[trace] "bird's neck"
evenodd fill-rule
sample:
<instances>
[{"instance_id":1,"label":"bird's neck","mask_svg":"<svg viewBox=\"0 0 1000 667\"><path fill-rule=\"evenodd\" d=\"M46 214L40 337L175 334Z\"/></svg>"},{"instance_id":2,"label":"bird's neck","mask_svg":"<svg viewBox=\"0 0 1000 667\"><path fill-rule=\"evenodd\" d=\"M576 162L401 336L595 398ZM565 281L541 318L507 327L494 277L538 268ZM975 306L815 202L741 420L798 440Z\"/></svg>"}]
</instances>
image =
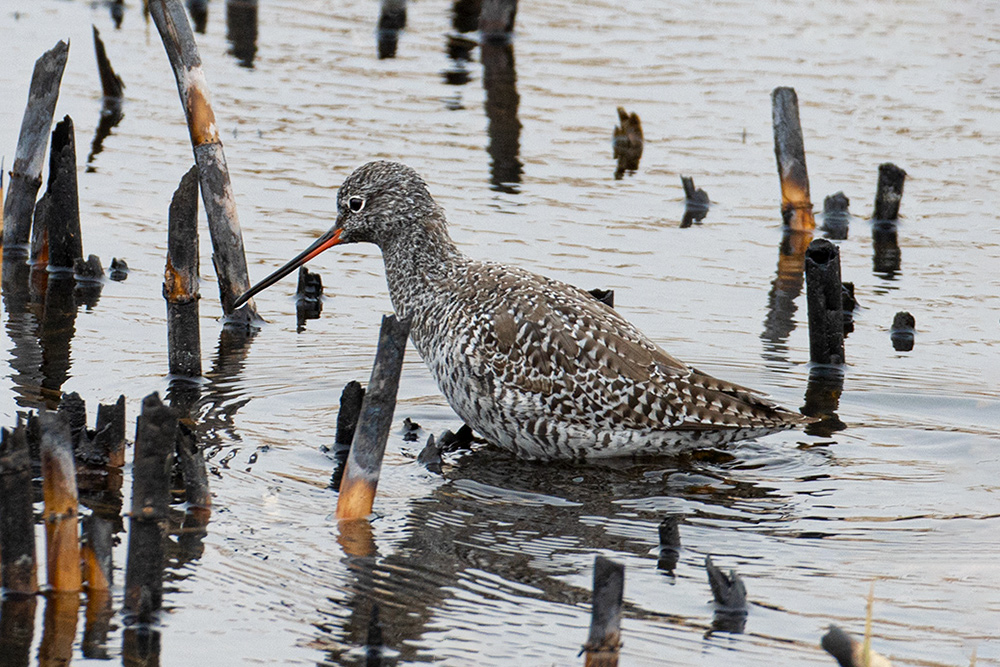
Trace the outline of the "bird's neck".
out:
<instances>
[{"instance_id":1,"label":"bird's neck","mask_svg":"<svg viewBox=\"0 0 1000 667\"><path fill-rule=\"evenodd\" d=\"M403 317L413 314L419 317L427 303L435 300L435 295L442 290L446 290L449 277L454 275L455 269L467 260L451 239L446 229L443 214L431 220L429 224L408 226L406 233L396 237L381 247L390 295L397 315Z\"/></svg>"}]
</instances>

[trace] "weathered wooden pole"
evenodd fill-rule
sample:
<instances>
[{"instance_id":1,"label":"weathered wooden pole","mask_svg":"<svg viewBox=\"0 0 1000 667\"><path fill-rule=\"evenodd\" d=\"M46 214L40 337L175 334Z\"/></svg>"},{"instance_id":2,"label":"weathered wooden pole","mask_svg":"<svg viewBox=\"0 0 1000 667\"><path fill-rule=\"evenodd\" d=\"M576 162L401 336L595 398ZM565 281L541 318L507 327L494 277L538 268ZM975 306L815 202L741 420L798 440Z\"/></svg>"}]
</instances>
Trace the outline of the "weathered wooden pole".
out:
<instances>
[{"instance_id":1,"label":"weathered wooden pole","mask_svg":"<svg viewBox=\"0 0 1000 667\"><path fill-rule=\"evenodd\" d=\"M893 221L897 219L902 196L905 179L907 175L905 171L892 163L884 163L879 166L879 175L873 215L872 219L878 221Z\"/></svg>"},{"instance_id":2,"label":"weathered wooden pole","mask_svg":"<svg viewBox=\"0 0 1000 667\"><path fill-rule=\"evenodd\" d=\"M840 191L832 195L827 196L824 200L823 223L822 228L828 238L842 240L847 239L850 219L849 208L849 198L841 191Z\"/></svg>"},{"instance_id":3,"label":"weathered wooden pole","mask_svg":"<svg viewBox=\"0 0 1000 667\"><path fill-rule=\"evenodd\" d=\"M624 565L598 555L594 564L591 623L587 642L584 646L585 656L585 667L617 667L621 642L620 625L623 601L624 575Z\"/></svg>"},{"instance_id":4,"label":"weathered wooden pole","mask_svg":"<svg viewBox=\"0 0 1000 667\"><path fill-rule=\"evenodd\" d=\"M659 547L659 556L657 564L657 569L672 573L677 565L681 546L679 526L683 517L679 514L671 514L664 518L658 527Z\"/></svg>"},{"instance_id":5,"label":"weathered wooden pole","mask_svg":"<svg viewBox=\"0 0 1000 667\"><path fill-rule=\"evenodd\" d=\"M614 127L612 139L613 155L617 162L614 178L619 181L626 172L632 173L638 169L644 146L644 137L640 119L636 112L628 113L624 107L618 106L617 111L619 118L619 125Z\"/></svg>"},{"instance_id":6,"label":"weathered wooden pole","mask_svg":"<svg viewBox=\"0 0 1000 667\"><path fill-rule=\"evenodd\" d=\"M209 93L195 39L183 7L179 0L149 0L149 7L175 75L180 96L185 112L199 175L203 202L206 210L213 247L213 262L216 269L223 311L227 316L233 314L233 303L250 287L243 241L232 187L221 140L209 99ZM247 324L259 320L254 304L250 302L243 311Z\"/></svg>"},{"instance_id":7,"label":"weathered wooden pole","mask_svg":"<svg viewBox=\"0 0 1000 667\"><path fill-rule=\"evenodd\" d=\"M171 471L177 436L178 422L176 413L161 402L156 393L144 398L142 412L137 421L133 470L133 483L125 586L124 613L129 621L145 625L154 621L162 603L162 581L163 577L165 524L169 507Z\"/></svg>"},{"instance_id":8,"label":"weathered wooden pole","mask_svg":"<svg viewBox=\"0 0 1000 667\"><path fill-rule=\"evenodd\" d=\"M382 0L376 33L378 59L395 58L397 49L399 34L406 26L406 0Z\"/></svg>"},{"instance_id":9,"label":"weathered wooden pole","mask_svg":"<svg viewBox=\"0 0 1000 667\"><path fill-rule=\"evenodd\" d=\"M36 197L42 182L41 175L53 116L69 48L69 43L60 41L36 61L30 86L28 100L23 118L4 209L3 245L5 258L22 257L26 255Z\"/></svg>"},{"instance_id":10,"label":"weathered wooden pole","mask_svg":"<svg viewBox=\"0 0 1000 667\"><path fill-rule=\"evenodd\" d=\"M810 244L805 256L805 268L810 345L810 358L813 363L828 364L841 364L845 362L843 311L843 289L841 279L839 248L828 239L816 239Z\"/></svg>"},{"instance_id":11,"label":"weathered wooden pole","mask_svg":"<svg viewBox=\"0 0 1000 667\"><path fill-rule=\"evenodd\" d=\"M336 515L337 519L355 519L367 517L371 513L386 443L393 417L400 374L410 323L409 319L400 321L393 315L383 316L375 364L362 404L360 415L340 485Z\"/></svg>"},{"instance_id":12,"label":"weathered wooden pole","mask_svg":"<svg viewBox=\"0 0 1000 667\"><path fill-rule=\"evenodd\" d=\"M82 584L78 518L78 497L73 449L69 427L64 418L57 413L44 411L39 414L39 424L41 435L41 462L43 481L44 513L47 553L47 580L50 590L57 592L80 592Z\"/></svg>"},{"instance_id":13,"label":"weathered wooden pole","mask_svg":"<svg viewBox=\"0 0 1000 667\"><path fill-rule=\"evenodd\" d=\"M20 422L12 433L4 429L0 435L0 585L5 595L34 595L37 591L37 561L34 534L32 476L30 453L24 426Z\"/></svg>"},{"instance_id":14,"label":"weathered wooden pole","mask_svg":"<svg viewBox=\"0 0 1000 667\"><path fill-rule=\"evenodd\" d=\"M906 311L900 311L895 314L890 330L890 336L893 346L896 351L912 351L915 339L915 319L913 315Z\"/></svg>"},{"instance_id":15,"label":"weathered wooden pole","mask_svg":"<svg viewBox=\"0 0 1000 667\"><path fill-rule=\"evenodd\" d=\"M514 29L517 7L517 0L482 0L479 17L479 29L483 40L508 42Z\"/></svg>"},{"instance_id":16,"label":"weathered wooden pole","mask_svg":"<svg viewBox=\"0 0 1000 667\"><path fill-rule=\"evenodd\" d=\"M163 287L163 294L167 304L168 336L168 366L170 374L188 377L199 377L202 373L200 341L199 301L199 265L197 215L198 167L192 167L184 176L173 196L169 211L167 256Z\"/></svg>"},{"instance_id":17,"label":"weathered wooden pole","mask_svg":"<svg viewBox=\"0 0 1000 667\"><path fill-rule=\"evenodd\" d=\"M810 197L803 138L799 115L797 96L793 88L785 87L777 87L772 92L772 117L775 151L778 173L781 181L782 199L781 210L784 223L792 230L801 231L815 229L815 222Z\"/></svg>"}]
</instances>

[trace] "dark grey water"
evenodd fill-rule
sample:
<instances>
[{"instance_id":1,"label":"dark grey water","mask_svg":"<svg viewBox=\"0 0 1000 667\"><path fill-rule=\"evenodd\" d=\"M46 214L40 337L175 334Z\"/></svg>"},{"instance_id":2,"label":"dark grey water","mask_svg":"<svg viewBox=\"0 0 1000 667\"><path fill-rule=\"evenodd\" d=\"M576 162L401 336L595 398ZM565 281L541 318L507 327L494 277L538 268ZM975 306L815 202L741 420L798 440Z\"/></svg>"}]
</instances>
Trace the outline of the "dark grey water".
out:
<instances>
[{"instance_id":1,"label":"dark grey water","mask_svg":"<svg viewBox=\"0 0 1000 667\"><path fill-rule=\"evenodd\" d=\"M1000 345L1000 234L996 220L1000 173L1000 9L987 1L628 3L598 1L521 3L513 47L474 47L467 60L448 57L453 6L435 0L410 5L395 59L377 59L375 2L261 2L255 52L236 40L218 0L198 41L232 175L253 279L258 279L298 252L329 225L335 188L352 169L373 157L401 160L421 171L451 219L453 236L469 254L507 261L586 287L613 288L619 310L675 355L712 373L766 391L787 406L803 406L809 374L804 295L776 279L781 235L768 94L777 85L794 86L799 96L814 204L843 189L856 216L840 248L844 279L854 281L860 303L837 413L845 428L828 434L780 433L718 456L652 464L578 468L521 464L490 451L451 461L440 477L414 463L419 445L401 440L404 416L422 424L421 437L460 426L412 348L408 354L371 532L374 554L348 559L327 484L338 394L350 379L368 379L381 315L391 309L376 249L353 246L314 262L328 288L323 315L297 332L292 278L264 293L256 303L270 323L237 361L218 361L219 311L207 240L203 239L204 417L216 507L200 559L175 566L166 589L161 664L349 664L362 662L373 599L379 605L387 664L574 664L587 633L591 568L597 553L626 563L623 665L830 665L817 643L831 621L860 635L868 590L874 581L874 647L903 665L1000 665ZM168 199L192 160L174 81L155 29L131 3L117 32L106 5L48 0L5 0L0 15L5 54L0 83L0 147L10 167L33 61L60 38L73 40L56 117L69 113L76 123L85 252L125 258L133 270L126 283L107 282L97 304L77 314L62 391L78 391L93 406L125 394L133 418L143 395L168 388L162 277ZM875 267L870 214L879 162L893 161L909 172L898 230L899 267ZM102 106L90 35L91 22L101 28L112 62L127 84L124 117L86 170L86 152ZM743 575L751 604L743 634L712 633L713 606L702 564L706 555ZM638 172L615 181L610 139L618 104L641 115L647 143ZM39 404L37 389L5 336L0 415L9 426L18 409ZM668 514L683 514L681 556L673 577L657 569L657 523ZM680 175L691 175L715 203L703 223L684 230ZM900 309L917 317L916 346L907 354L893 351L887 328ZM118 618L106 649L118 661L123 641ZM115 551L117 596L121 595L124 544Z\"/></svg>"}]
</instances>

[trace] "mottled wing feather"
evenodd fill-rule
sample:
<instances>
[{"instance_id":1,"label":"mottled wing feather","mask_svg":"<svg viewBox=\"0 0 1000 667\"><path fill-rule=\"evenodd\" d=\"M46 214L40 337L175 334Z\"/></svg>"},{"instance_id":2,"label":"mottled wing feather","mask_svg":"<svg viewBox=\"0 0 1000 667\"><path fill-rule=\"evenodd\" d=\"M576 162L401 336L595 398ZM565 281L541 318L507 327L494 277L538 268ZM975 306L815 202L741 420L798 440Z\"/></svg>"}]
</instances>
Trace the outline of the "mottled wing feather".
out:
<instances>
[{"instance_id":1,"label":"mottled wing feather","mask_svg":"<svg viewBox=\"0 0 1000 667\"><path fill-rule=\"evenodd\" d=\"M607 420L628 428L695 429L775 424L789 419L790 414L745 388L700 373L663 351L620 315L585 292L561 283L507 268L504 303L492 314L498 353L490 360L497 378L512 388L537 395L540 401L564 419L576 417L591 424Z\"/></svg>"}]
</instances>

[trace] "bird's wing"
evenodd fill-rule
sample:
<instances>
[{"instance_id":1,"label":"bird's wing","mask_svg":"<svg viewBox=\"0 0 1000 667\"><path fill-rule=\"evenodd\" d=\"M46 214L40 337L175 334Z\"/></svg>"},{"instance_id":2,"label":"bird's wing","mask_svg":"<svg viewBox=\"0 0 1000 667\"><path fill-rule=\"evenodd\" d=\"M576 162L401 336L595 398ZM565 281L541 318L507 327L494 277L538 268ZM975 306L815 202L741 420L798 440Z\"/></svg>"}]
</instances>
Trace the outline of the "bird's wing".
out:
<instances>
[{"instance_id":1,"label":"bird's wing","mask_svg":"<svg viewBox=\"0 0 1000 667\"><path fill-rule=\"evenodd\" d=\"M510 387L536 396L539 401L560 418L614 423L633 428L715 428L731 426L768 425L787 420L790 414L746 388L700 373L667 353L616 312L581 289L526 273L530 279L520 279L518 270L503 277L512 284L500 286L504 296L492 310L492 354L487 355L496 379Z\"/></svg>"}]
</instances>

